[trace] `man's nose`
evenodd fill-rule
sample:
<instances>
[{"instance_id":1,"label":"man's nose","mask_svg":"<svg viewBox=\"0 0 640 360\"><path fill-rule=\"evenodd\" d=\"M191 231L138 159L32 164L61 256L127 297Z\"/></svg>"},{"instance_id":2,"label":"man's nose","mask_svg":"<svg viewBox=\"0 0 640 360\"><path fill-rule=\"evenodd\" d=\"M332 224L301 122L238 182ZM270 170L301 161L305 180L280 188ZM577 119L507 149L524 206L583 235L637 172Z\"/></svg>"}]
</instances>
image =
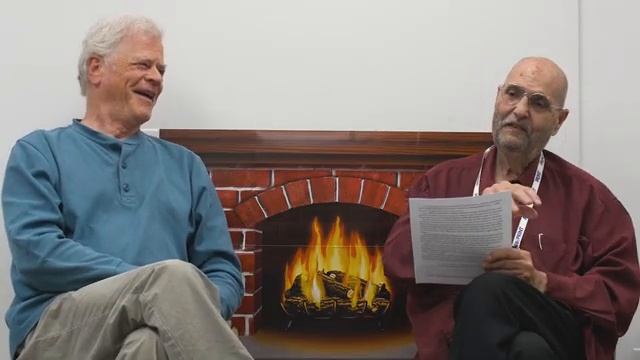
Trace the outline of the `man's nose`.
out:
<instances>
[{"instance_id":1,"label":"man's nose","mask_svg":"<svg viewBox=\"0 0 640 360\"><path fill-rule=\"evenodd\" d=\"M157 82L158 83L162 83L163 77L163 75L157 67L153 66L147 71L145 78L151 81Z\"/></svg>"},{"instance_id":2,"label":"man's nose","mask_svg":"<svg viewBox=\"0 0 640 360\"><path fill-rule=\"evenodd\" d=\"M517 117L518 118L527 117L529 113L528 96L524 95L515 105L513 112Z\"/></svg>"}]
</instances>

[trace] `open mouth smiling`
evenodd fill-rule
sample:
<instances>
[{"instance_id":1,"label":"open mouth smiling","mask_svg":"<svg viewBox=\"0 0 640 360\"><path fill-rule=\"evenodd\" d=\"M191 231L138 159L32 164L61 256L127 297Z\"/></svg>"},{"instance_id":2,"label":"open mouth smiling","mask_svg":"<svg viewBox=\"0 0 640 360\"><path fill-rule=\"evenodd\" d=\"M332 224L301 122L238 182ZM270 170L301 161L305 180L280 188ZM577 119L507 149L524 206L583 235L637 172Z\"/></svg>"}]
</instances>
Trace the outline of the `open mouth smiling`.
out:
<instances>
[{"instance_id":1,"label":"open mouth smiling","mask_svg":"<svg viewBox=\"0 0 640 360\"><path fill-rule=\"evenodd\" d=\"M155 101L156 96L155 92L151 90L141 89L136 89L138 90L134 90L134 93L143 97L147 99L152 103Z\"/></svg>"}]
</instances>

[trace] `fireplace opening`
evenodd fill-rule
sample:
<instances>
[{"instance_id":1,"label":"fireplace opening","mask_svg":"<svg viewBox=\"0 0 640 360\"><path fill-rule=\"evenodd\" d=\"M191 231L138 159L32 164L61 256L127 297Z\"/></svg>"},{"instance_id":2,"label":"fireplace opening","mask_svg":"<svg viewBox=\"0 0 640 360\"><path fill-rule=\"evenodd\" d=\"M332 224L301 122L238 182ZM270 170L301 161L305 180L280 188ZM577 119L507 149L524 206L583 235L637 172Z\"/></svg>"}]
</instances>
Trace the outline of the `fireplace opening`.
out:
<instances>
[{"instance_id":1,"label":"fireplace opening","mask_svg":"<svg viewBox=\"0 0 640 360\"><path fill-rule=\"evenodd\" d=\"M409 327L404 310L405 295L395 288L385 276L382 261L382 251L385 240L397 216L382 210L356 204L330 203L299 207L271 217L264 221L260 227L263 232L263 255L265 260L263 265L262 320L261 328L290 333L307 333L316 335L342 333L365 334Z\"/></svg>"}]
</instances>

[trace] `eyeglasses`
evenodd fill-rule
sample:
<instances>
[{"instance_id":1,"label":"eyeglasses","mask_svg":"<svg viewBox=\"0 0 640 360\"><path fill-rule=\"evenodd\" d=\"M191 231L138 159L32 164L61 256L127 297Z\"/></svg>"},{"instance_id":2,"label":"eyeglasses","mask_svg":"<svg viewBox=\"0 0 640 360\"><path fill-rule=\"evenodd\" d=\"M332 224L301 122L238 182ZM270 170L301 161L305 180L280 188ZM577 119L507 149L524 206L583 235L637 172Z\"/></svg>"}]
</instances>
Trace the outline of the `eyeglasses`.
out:
<instances>
[{"instance_id":1,"label":"eyeglasses","mask_svg":"<svg viewBox=\"0 0 640 360\"><path fill-rule=\"evenodd\" d=\"M528 107L535 112L542 113L549 112L553 110L558 110L564 108L561 106L553 105L547 96L542 93L529 91L525 88L521 86L513 84L506 84L501 87L501 99L507 104L512 106L518 104L524 96L526 96Z\"/></svg>"}]
</instances>

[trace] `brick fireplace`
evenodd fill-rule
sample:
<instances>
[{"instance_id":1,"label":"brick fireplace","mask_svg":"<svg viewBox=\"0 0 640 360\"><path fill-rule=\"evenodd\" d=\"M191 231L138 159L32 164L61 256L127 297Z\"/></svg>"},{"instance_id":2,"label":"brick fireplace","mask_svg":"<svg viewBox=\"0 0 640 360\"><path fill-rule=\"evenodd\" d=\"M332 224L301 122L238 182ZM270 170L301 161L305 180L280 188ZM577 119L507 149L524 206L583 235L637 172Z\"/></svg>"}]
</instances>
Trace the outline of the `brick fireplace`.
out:
<instances>
[{"instance_id":1,"label":"brick fireplace","mask_svg":"<svg viewBox=\"0 0 640 360\"><path fill-rule=\"evenodd\" d=\"M254 335L261 327L263 316L264 291L266 282L275 280L265 276L263 270L265 263L265 249L275 244L264 243L263 226L269 219L299 209L325 204L357 205L387 213L392 221L405 212L407 207L406 191L416 177L438 162L479 152L491 144L491 136L487 133L311 131L196 130L163 130L159 131L161 138L183 145L198 154L209 168L227 218L233 245L241 261L246 288L242 305L232 318L232 323L241 335Z\"/></svg>"}]
</instances>

